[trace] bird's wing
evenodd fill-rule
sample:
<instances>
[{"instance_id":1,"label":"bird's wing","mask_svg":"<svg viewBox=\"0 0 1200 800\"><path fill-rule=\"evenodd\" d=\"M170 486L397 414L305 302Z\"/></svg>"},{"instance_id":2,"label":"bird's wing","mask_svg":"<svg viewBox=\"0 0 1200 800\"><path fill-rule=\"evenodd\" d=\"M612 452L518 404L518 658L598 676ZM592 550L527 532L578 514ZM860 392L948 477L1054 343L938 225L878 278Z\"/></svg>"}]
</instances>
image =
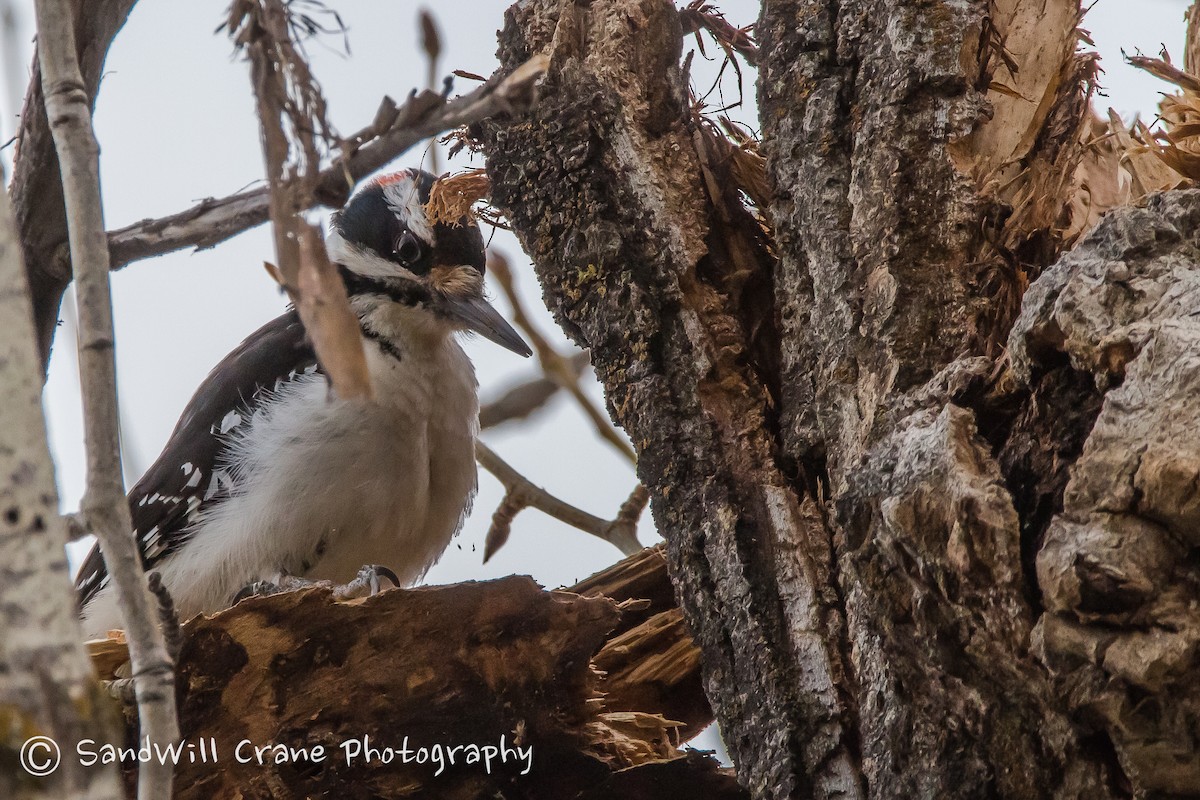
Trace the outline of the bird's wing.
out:
<instances>
[{"instance_id":1,"label":"bird's wing","mask_svg":"<svg viewBox=\"0 0 1200 800\"><path fill-rule=\"evenodd\" d=\"M263 398L283 384L317 368L316 358L296 311L290 311L261 327L231 352L210 372L189 402L160 456L128 494L133 526L144 566L148 569L183 545L191 531L187 528L199 510L227 495L232 479L219 461L223 440L251 415ZM85 559L77 575L76 587L81 605L85 605L109 579L98 543Z\"/></svg>"}]
</instances>

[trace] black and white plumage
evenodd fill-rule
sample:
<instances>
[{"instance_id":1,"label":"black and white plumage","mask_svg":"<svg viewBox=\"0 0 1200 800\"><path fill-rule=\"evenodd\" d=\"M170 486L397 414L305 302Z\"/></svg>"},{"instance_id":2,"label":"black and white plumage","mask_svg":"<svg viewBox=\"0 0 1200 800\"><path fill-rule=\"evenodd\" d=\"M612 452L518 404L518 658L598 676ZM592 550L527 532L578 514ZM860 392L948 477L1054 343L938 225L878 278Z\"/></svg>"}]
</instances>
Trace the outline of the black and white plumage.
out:
<instances>
[{"instance_id":1,"label":"black and white plumage","mask_svg":"<svg viewBox=\"0 0 1200 800\"><path fill-rule=\"evenodd\" d=\"M474 370L453 334L472 330L526 357L530 349L483 297L484 248L477 226L430 224L424 212L434 177L408 169L367 184L334 216L326 242L331 261L338 265L360 325L375 397L373 402L332 398L297 314L292 310L258 329L214 368L191 399L160 457L129 493L133 524L146 568L160 572L182 618L223 608L248 584L289 576L347 582L367 563L390 567L404 583L415 581L434 563L460 527L476 488L474 452L478 410ZM80 569L77 581L85 633L96 637L123 624L99 549L94 547Z\"/></svg>"}]
</instances>

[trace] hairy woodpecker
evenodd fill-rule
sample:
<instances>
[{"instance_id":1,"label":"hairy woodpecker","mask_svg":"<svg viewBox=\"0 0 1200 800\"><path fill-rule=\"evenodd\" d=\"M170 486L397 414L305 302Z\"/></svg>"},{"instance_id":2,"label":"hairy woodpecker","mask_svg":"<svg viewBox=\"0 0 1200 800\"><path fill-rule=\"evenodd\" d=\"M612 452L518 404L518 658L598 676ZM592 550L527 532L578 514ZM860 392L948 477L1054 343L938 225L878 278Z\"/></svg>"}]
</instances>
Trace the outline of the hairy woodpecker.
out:
<instances>
[{"instance_id":1,"label":"hairy woodpecker","mask_svg":"<svg viewBox=\"0 0 1200 800\"><path fill-rule=\"evenodd\" d=\"M332 399L296 311L289 311L256 331L215 367L192 397L161 455L129 494L134 529L146 569L159 570L182 618L227 607L246 585L285 577L348 582L366 565L386 565L406 584L418 579L438 558L462 524L476 489L474 442L479 427L475 371L453 334L471 330L525 357L532 351L483 297L484 245L475 224L431 224L424 211L435 178L420 170L405 170L367 183L332 219L325 246L342 276L359 323L376 400L368 402ZM77 580L85 634L97 637L122 624L114 593L98 545L82 564Z\"/></svg>"}]
</instances>

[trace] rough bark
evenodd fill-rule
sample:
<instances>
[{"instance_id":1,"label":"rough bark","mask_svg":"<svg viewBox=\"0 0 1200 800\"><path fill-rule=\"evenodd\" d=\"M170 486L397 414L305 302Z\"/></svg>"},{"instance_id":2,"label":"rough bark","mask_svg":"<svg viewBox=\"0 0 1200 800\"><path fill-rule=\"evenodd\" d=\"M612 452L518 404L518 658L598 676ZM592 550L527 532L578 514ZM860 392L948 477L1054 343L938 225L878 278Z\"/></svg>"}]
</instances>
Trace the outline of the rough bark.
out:
<instances>
[{"instance_id":1,"label":"rough bark","mask_svg":"<svg viewBox=\"0 0 1200 800\"><path fill-rule=\"evenodd\" d=\"M1200 572L1195 559L1200 508L1200 427L1195 400L1200 390L1200 323L1200 191L1152 195L1143 208L1123 208L1107 216L1085 241L1032 286L1010 341L1014 370L1027 383L1069 359L1070 367L1091 378L1091 391L1102 396L1101 407L1037 555L1037 577L1045 610L1034 633L1035 649L1078 718L1102 740L1110 740L1131 783L1140 792L1186 795L1200 787L1200 754L1195 723L1200 716L1200 613Z\"/></svg>"},{"instance_id":2,"label":"rough bark","mask_svg":"<svg viewBox=\"0 0 1200 800\"><path fill-rule=\"evenodd\" d=\"M742 187L709 154L704 125L684 108L674 10L655 0L613 0L582 5L544 0L510 8L499 51L506 69L539 51L551 56L545 100L531 119L481 128L494 194L535 263L549 306L568 335L590 349L614 418L630 434L668 552L679 601L702 649L706 687L743 783L758 797L1039 797L1118 796L1160 788L1124 765L1036 651L1047 561L1059 523L1071 463L1082 456L1101 402L1083 367L1060 358L1021 384L999 358L1027 287L1095 220L1094 204L1078 204L1093 58L1075 53L1078 5L1068 2L767 2L758 26L763 151L773 192L766 211L775 247L764 248L726 195ZM1188 653L1185 637L1160 641L1172 654ZM1188 483L1160 478L1166 496Z\"/></svg>"},{"instance_id":3,"label":"rough bark","mask_svg":"<svg viewBox=\"0 0 1200 800\"><path fill-rule=\"evenodd\" d=\"M41 375L28 286L6 191L0 186L0 317L5 321L0 330L0 406L4 411L4 424L0 426L0 584L0 759L0 795L10 798L118 798L121 792L112 768L85 769L67 757L58 772L40 779L20 774L18 758L36 767L50 765L55 755L30 739L38 735L65 744L87 737L100 738L116 728L82 647L71 578L64 554L67 537L65 521L58 514L53 462L49 453L41 404Z\"/></svg>"},{"instance_id":4,"label":"rough bark","mask_svg":"<svg viewBox=\"0 0 1200 800\"><path fill-rule=\"evenodd\" d=\"M782 303L804 311L784 319L784 385L812 388L783 398L784 443L799 459L814 451L824 456L836 511L840 594L844 598L858 701L858 727L866 781L876 797L939 796L1068 797L1107 793L1108 764L1093 762L1049 679L1026 652L1034 614L1027 601L1021 565L1020 521L999 467L964 406L989 391L991 365L976 357L995 353L1015 315L1026 279L1049 264L1066 243L1056 232L1068 216L1069 187L1079 158L1078 134L1087 110L1080 63L1073 55L1078 7L1070 3L768 2L759 26L763 64L759 90L766 155L777 192L771 211L782 255L777 288ZM1017 98L994 89L999 79L1014 81Z\"/></svg>"},{"instance_id":5,"label":"rough bark","mask_svg":"<svg viewBox=\"0 0 1200 800\"><path fill-rule=\"evenodd\" d=\"M534 2L511 8L501 38L500 60L510 69L534 53L546 51L551 60L542 104L517 123L488 125L483 132L495 202L506 210L540 274L552 310L570 336L589 349L612 411L639 450L639 476L653 494L655 522L668 536L669 561L684 612L704 653L706 684L742 781L756 793L858 796L861 790L847 728L838 614L831 580L829 535L817 506L796 494L772 441L771 331L770 259L755 222L738 200L726 164L707 159L707 130L691 115L679 62L681 27L670 3L645 0L589 4ZM795 554L776 572L774 552Z\"/></svg>"}]
</instances>

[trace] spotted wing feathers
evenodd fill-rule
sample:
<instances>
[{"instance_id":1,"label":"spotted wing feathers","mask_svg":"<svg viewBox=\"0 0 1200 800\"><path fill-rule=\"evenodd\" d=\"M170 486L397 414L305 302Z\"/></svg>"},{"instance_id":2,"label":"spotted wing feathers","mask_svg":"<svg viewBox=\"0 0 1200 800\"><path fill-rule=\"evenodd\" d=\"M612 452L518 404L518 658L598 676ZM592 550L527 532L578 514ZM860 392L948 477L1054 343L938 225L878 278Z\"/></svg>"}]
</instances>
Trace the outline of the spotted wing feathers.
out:
<instances>
[{"instance_id":1,"label":"spotted wing feathers","mask_svg":"<svg viewBox=\"0 0 1200 800\"><path fill-rule=\"evenodd\" d=\"M221 461L224 444L268 393L286 382L316 369L316 358L296 312L290 311L263 326L238 346L211 371L192 397L161 455L128 494L133 525L144 566L148 569L183 545L191 533L190 526L199 511L224 499L232 486L232 477ZM109 580L98 544L90 551L78 574L76 586L82 606Z\"/></svg>"}]
</instances>

